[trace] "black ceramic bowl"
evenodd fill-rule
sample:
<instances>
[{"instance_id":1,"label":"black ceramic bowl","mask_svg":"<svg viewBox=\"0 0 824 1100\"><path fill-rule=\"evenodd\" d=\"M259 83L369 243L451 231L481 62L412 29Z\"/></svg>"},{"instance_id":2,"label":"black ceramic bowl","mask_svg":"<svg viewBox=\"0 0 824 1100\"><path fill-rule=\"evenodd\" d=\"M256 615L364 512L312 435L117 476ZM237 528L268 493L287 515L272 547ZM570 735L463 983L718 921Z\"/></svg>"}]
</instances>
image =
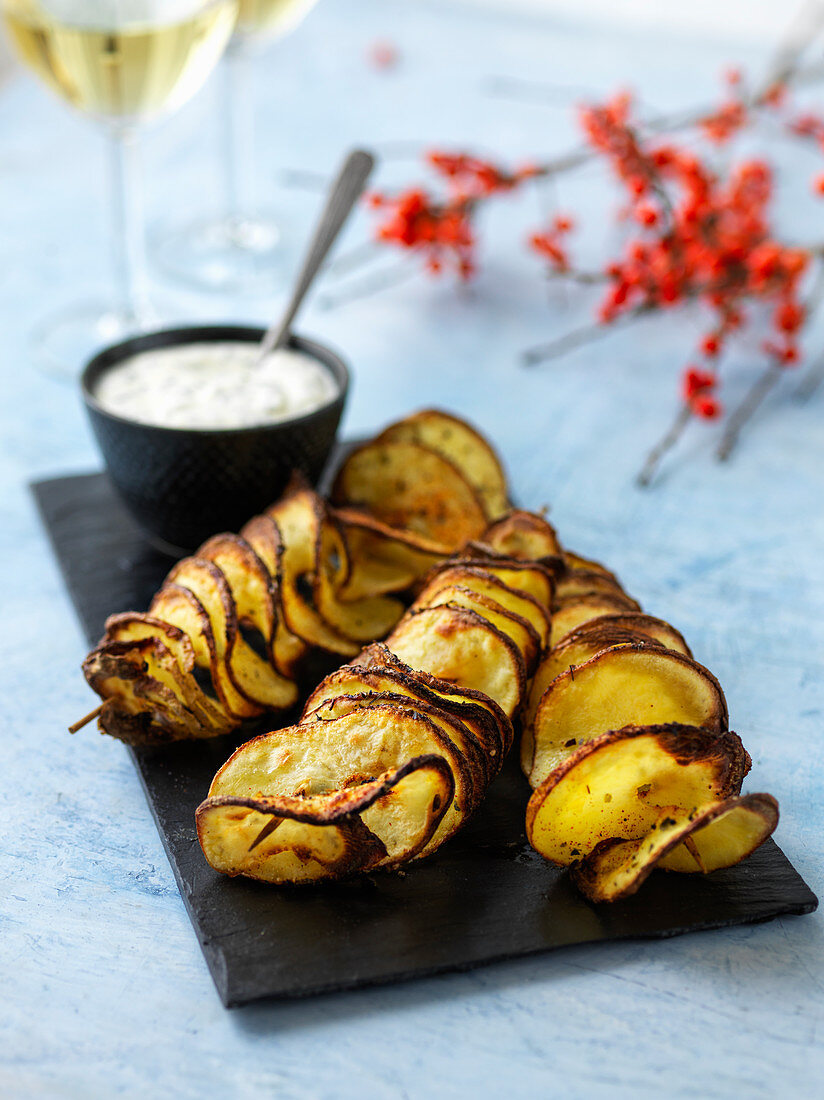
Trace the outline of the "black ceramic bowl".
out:
<instances>
[{"instance_id":1,"label":"black ceramic bowl","mask_svg":"<svg viewBox=\"0 0 824 1100\"><path fill-rule=\"evenodd\" d=\"M95 387L100 376L113 365L142 351L195 342L226 341L260 342L265 330L246 326L214 325L185 327L152 332L106 348L89 361L81 377L83 398L111 479L124 502L154 544L169 553L189 552L214 533L237 530L249 519L278 498L294 470L301 470L315 485L332 450L348 390L349 374L344 362L329 349L310 340L292 336L290 346L319 360L330 370L338 385L338 394L331 402L303 416L268 425L216 430L166 428L135 422L106 411L95 398Z\"/></svg>"}]
</instances>

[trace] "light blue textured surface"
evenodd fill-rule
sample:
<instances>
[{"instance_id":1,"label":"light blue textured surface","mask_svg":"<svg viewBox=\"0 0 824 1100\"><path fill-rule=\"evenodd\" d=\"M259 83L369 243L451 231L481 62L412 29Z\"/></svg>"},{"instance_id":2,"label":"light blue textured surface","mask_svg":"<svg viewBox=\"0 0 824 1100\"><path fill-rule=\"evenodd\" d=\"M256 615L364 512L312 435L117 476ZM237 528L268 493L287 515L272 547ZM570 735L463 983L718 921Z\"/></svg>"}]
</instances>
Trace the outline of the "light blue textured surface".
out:
<instances>
[{"instance_id":1,"label":"light blue textured surface","mask_svg":"<svg viewBox=\"0 0 824 1100\"><path fill-rule=\"evenodd\" d=\"M603 945L381 990L226 1012L218 1002L125 749L88 729L72 740L64 728L95 702L76 670L86 648L24 485L32 477L93 468L98 460L75 393L34 373L24 337L41 312L105 281L103 156L94 132L23 78L0 95L1 520L3 632L0 642L3 712L0 875L0 1093L3 1097L431 1097L515 1095L717 1097L820 1097L824 1072L822 923L820 915L654 943ZM567 544L608 562L647 608L673 621L720 679L755 765L747 787L775 792L783 808L777 840L814 890L822 891L822 745L824 389L805 406L795 401L791 381L773 395L729 467L711 461L715 427L695 427L656 490L641 494L630 483L642 452L672 413L676 373L696 330L686 319L650 322L532 374L517 366L517 351L585 315L577 294L548 293L521 244L540 207L533 196L495 203L484 220L488 260L474 289L464 292L422 279L335 310L307 313L303 329L344 349L357 373L345 427L363 433L423 403L455 408L476 421L499 444L519 499L532 507L549 502ZM565 148L573 136L567 113L558 107L505 102L482 93L484 76L517 75L601 91L631 81L660 108L704 101L735 44L619 35L389 0L324 0L297 34L267 56L260 82L261 174L271 185L282 165L326 173L350 142L466 142L521 158ZM149 135L146 152L150 212L197 210L212 190L212 90ZM605 193L594 172L561 185L561 203L588 211L587 225L602 223ZM174 294L174 310L219 318L267 316L267 302L190 301ZM363 62L370 41L390 37L404 54L398 70L380 75ZM820 239L821 207L788 205L786 233ZM294 191L286 198L298 236L312 218L315 196ZM409 161L388 164L385 178L415 177ZM741 393L746 377L732 365L728 392ZM793 160L805 182L816 163Z\"/></svg>"}]
</instances>

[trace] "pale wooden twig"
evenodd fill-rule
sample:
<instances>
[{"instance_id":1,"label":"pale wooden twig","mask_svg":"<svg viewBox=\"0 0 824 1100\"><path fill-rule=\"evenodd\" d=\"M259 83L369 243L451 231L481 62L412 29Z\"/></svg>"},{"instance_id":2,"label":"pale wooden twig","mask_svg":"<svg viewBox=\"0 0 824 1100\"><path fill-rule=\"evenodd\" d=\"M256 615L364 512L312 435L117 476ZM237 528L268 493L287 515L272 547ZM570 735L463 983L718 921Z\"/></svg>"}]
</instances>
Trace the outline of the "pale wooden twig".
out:
<instances>
[{"instance_id":1,"label":"pale wooden twig","mask_svg":"<svg viewBox=\"0 0 824 1100\"><path fill-rule=\"evenodd\" d=\"M751 418L782 375L784 368L773 361L754 383L741 403L730 416L716 453L719 462L728 460L738 442L742 429Z\"/></svg>"},{"instance_id":2,"label":"pale wooden twig","mask_svg":"<svg viewBox=\"0 0 824 1100\"><path fill-rule=\"evenodd\" d=\"M692 417L692 413L688 404L684 403L680 408L673 422L668 430L656 445L650 450L644 463L636 478L636 484L640 487L645 488L649 486L654 478L660 463L664 456L675 446Z\"/></svg>"}]
</instances>

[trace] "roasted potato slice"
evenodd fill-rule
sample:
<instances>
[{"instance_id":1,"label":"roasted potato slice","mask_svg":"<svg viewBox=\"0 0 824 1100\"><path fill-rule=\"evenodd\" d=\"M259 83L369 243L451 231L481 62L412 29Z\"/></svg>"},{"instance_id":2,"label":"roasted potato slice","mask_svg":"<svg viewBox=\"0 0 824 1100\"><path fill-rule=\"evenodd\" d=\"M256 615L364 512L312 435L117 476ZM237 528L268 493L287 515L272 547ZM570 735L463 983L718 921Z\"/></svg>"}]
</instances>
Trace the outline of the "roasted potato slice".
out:
<instances>
[{"instance_id":1,"label":"roasted potato slice","mask_svg":"<svg viewBox=\"0 0 824 1100\"><path fill-rule=\"evenodd\" d=\"M432 583L465 583L463 570L473 570L478 569L497 579L511 589L531 597L548 610L551 606L554 588L554 579L552 571L541 563L517 562L509 559L471 558L456 557L433 569L424 579L421 591L425 590Z\"/></svg>"},{"instance_id":2,"label":"roasted potato slice","mask_svg":"<svg viewBox=\"0 0 824 1100\"><path fill-rule=\"evenodd\" d=\"M503 554L510 558L531 561L539 561L544 558L560 556L562 552L554 528L541 516L535 513L516 509L485 529L480 540L498 553Z\"/></svg>"},{"instance_id":3,"label":"roasted potato slice","mask_svg":"<svg viewBox=\"0 0 824 1100\"><path fill-rule=\"evenodd\" d=\"M303 799L289 796L249 798L234 796L211 797L200 805L196 814L198 837L207 860L217 870L228 875L241 875L271 883L306 883L339 878L381 866L386 868L414 857L427 845L452 801L453 781L449 767L440 756L423 754L365 784Z\"/></svg>"},{"instance_id":4,"label":"roasted potato slice","mask_svg":"<svg viewBox=\"0 0 824 1100\"><path fill-rule=\"evenodd\" d=\"M447 459L459 470L478 496L487 519L492 521L506 511L508 506L506 477L499 459L488 441L466 422L440 410L428 409L412 415L386 429L378 438L378 442L410 442L426 447Z\"/></svg>"},{"instance_id":5,"label":"roasted potato slice","mask_svg":"<svg viewBox=\"0 0 824 1100\"><path fill-rule=\"evenodd\" d=\"M180 561L168 575L168 582L185 588L193 593L207 613L211 624L218 664L226 669L233 685L241 695L262 709L285 709L296 701L297 693L294 683L278 673L270 662L255 651L242 635L233 593L225 575L213 562L191 556Z\"/></svg>"},{"instance_id":6,"label":"roasted potato slice","mask_svg":"<svg viewBox=\"0 0 824 1100\"><path fill-rule=\"evenodd\" d=\"M275 643L280 612L279 599L279 585L251 545L240 536L225 534L210 539L198 550L197 557L214 563L227 580L234 600L239 627L249 626L258 632L264 644L270 668L265 675L269 688L269 698L275 684L280 702L272 705L281 710L296 704L298 694L297 688L291 678L277 672L277 656Z\"/></svg>"},{"instance_id":7,"label":"roasted potato slice","mask_svg":"<svg viewBox=\"0 0 824 1100\"><path fill-rule=\"evenodd\" d=\"M113 643L124 643L152 639L161 643L174 657L179 671L176 676L177 686L173 689L178 697L195 716L204 728L204 732L210 730L217 734L226 732L233 724L225 710L217 700L206 695L199 685L195 673L195 653L189 637L181 629L150 615L137 613L123 613L109 617L106 623L106 634L101 646ZM109 685L112 693L117 694L117 685L113 682Z\"/></svg>"},{"instance_id":8,"label":"roasted potato slice","mask_svg":"<svg viewBox=\"0 0 824 1100\"><path fill-rule=\"evenodd\" d=\"M442 707L411 695L408 691L367 692L339 695L326 700L301 719L302 723L311 723L317 720L332 720L357 711L362 711L372 707L395 707L401 710L407 709L426 716L454 746L462 754L467 766L465 771L466 783L464 802L467 813L474 811L480 803L491 778L491 766L476 735L465 723Z\"/></svg>"},{"instance_id":9,"label":"roasted potato slice","mask_svg":"<svg viewBox=\"0 0 824 1100\"><path fill-rule=\"evenodd\" d=\"M403 620L387 640L388 649L413 668L422 670L456 685L481 691L497 702L509 717L514 713L524 693L526 681L525 663L522 655L511 639L475 612L466 609L450 607L435 607L415 611Z\"/></svg>"},{"instance_id":10,"label":"roasted potato slice","mask_svg":"<svg viewBox=\"0 0 824 1100\"><path fill-rule=\"evenodd\" d=\"M634 894L656 866L691 873L706 873L737 864L750 855L771 835L778 823L778 803L769 794L748 794L709 804L685 816L683 812L666 808L645 836L629 840L615 838L601 841L583 861L573 867L572 876L577 886L592 902L614 901Z\"/></svg>"},{"instance_id":11,"label":"roasted potato slice","mask_svg":"<svg viewBox=\"0 0 824 1100\"><path fill-rule=\"evenodd\" d=\"M523 727L529 727L542 696L554 678L569 668L581 664L602 650L621 644L658 644L691 657L691 653L680 633L664 621L639 613L627 613L623 615L604 616L588 621L567 635L552 649L545 654L536 670L529 687L528 699L522 715Z\"/></svg>"},{"instance_id":12,"label":"roasted potato slice","mask_svg":"<svg viewBox=\"0 0 824 1100\"><path fill-rule=\"evenodd\" d=\"M332 511L342 530L348 552L349 570L336 595L342 602L353 602L366 598L406 591L436 563L443 559L442 550L428 548L427 541L419 539L410 533L393 529L373 518L353 509L341 508Z\"/></svg>"},{"instance_id":13,"label":"roasted potato slice","mask_svg":"<svg viewBox=\"0 0 824 1100\"><path fill-rule=\"evenodd\" d=\"M723 693L715 677L702 666L680 654L657 646L615 646L599 653L583 664L558 676L543 695L530 726L524 737L522 763L531 785L535 788L579 746L608 731L631 725L674 722L719 731L727 726L727 708Z\"/></svg>"},{"instance_id":14,"label":"roasted potato slice","mask_svg":"<svg viewBox=\"0 0 824 1100\"><path fill-rule=\"evenodd\" d=\"M569 571L557 578L555 588L555 605L559 607L583 596L588 596L605 594L626 597L626 593L618 581L610 575L599 571L590 571L581 569Z\"/></svg>"},{"instance_id":15,"label":"roasted potato slice","mask_svg":"<svg viewBox=\"0 0 824 1100\"><path fill-rule=\"evenodd\" d=\"M623 631L635 635L641 635L672 650L692 657L691 651L681 633L664 620L639 612L626 612L606 616L602 616L584 623L572 633L566 635L562 641L563 645L572 640L583 640L590 637L595 641L616 635Z\"/></svg>"},{"instance_id":16,"label":"roasted potato slice","mask_svg":"<svg viewBox=\"0 0 824 1100\"><path fill-rule=\"evenodd\" d=\"M595 571L608 576L618 583L617 577L601 563L595 560L584 557L568 550L563 550L562 555L563 560L566 566L570 570L576 570Z\"/></svg>"},{"instance_id":17,"label":"roasted potato slice","mask_svg":"<svg viewBox=\"0 0 824 1100\"><path fill-rule=\"evenodd\" d=\"M242 528L241 536L252 548L267 569L276 594L277 618L272 644L273 663L284 676L295 678L309 650L309 644L289 630L283 612L281 591L283 546L282 537L274 519L266 514L255 517Z\"/></svg>"},{"instance_id":18,"label":"roasted potato slice","mask_svg":"<svg viewBox=\"0 0 824 1100\"><path fill-rule=\"evenodd\" d=\"M448 606L462 607L476 612L509 637L519 649L524 658L527 676L531 675L534 668L541 648L540 637L534 627L523 617L509 610L487 595L479 593L470 587L461 585L453 585L442 589L434 594L425 602L419 599L413 606L413 611L423 607Z\"/></svg>"},{"instance_id":19,"label":"roasted potato slice","mask_svg":"<svg viewBox=\"0 0 824 1100\"><path fill-rule=\"evenodd\" d=\"M355 602L345 603L338 598L338 593L349 572L349 557L343 533L334 520L323 511L318 517L318 530L315 554L316 567L313 584L314 604L322 618L341 634L357 642L369 642L384 637L400 619L405 609L404 603L389 596L365 596Z\"/></svg>"},{"instance_id":20,"label":"roasted potato slice","mask_svg":"<svg viewBox=\"0 0 824 1100\"><path fill-rule=\"evenodd\" d=\"M370 692L376 694L399 694L437 706L460 720L471 731L482 748L490 773L495 773L500 769L503 756L511 743L511 724L497 705L480 693L459 689L433 677L426 678L399 662L376 663L372 666L348 665L332 673L323 680L307 700L301 720L320 708L327 702L343 695L352 695Z\"/></svg>"},{"instance_id":21,"label":"roasted potato slice","mask_svg":"<svg viewBox=\"0 0 824 1100\"><path fill-rule=\"evenodd\" d=\"M543 650L549 640L550 626L550 614L548 608L528 593L507 584L488 570L458 564L444 567L440 572L433 573L427 585L419 594L413 606L428 606L433 604L442 591L455 585L464 586L474 592L492 599L507 610L528 621L537 634L539 650Z\"/></svg>"},{"instance_id":22,"label":"roasted potato slice","mask_svg":"<svg viewBox=\"0 0 824 1100\"><path fill-rule=\"evenodd\" d=\"M562 866L569 865L591 853L600 842L613 838L636 839L646 836L666 811L683 818L709 804L737 795L751 762L736 733L721 732L674 723L650 726L633 726L608 732L579 747L534 790L527 807L526 826L528 841L546 859Z\"/></svg>"},{"instance_id":23,"label":"roasted potato slice","mask_svg":"<svg viewBox=\"0 0 824 1100\"><path fill-rule=\"evenodd\" d=\"M375 706L357 710L336 719L305 721L299 725L260 736L241 746L216 774L209 791L209 798L227 795L246 798L270 797L284 795L304 797L338 791L372 780L418 756L433 754L446 759L455 780L455 795L427 846L436 847L462 824L468 810L471 781L466 760L457 748L429 718L406 707Z\"/></svg>"},{"instance_id":24,"label":"roasted potato slice","mask_svg":"<svg viewBox=\"0 0 824 1100\"><path fill-rule=\"evenodd\" d=\"M283 545L281 591L282 611L290 632L310 645L325 651L351 657L358 651L358 645L324 620L315 606L313 597L316 568L316 552L319 529L319 497L307 487L296 486L266 512L278 526Z\"/></svg>"},{"instance_id":25,"label":"roasted potato slice","mask_svg":"<svg viewBox=\"0 0 824 1100\"><path fill-rule=\"evenodd\" d=\"M204 672L208 672L210 681L216 693L216 702L228 716L237 722L247 718L259 716L264 708L252 702L238 691L228 671L225 656L226 637L224 628L220 630L220 644L213 631L209 615L197 596L186 587L167 581L153 599L149 609L150 614L175 626L187 634L194 650L196 666ZM222 627L225 616L221 613L220 618Z\"/></svg>"},{"instance_id":26,"label":"roasted potato slice","mask_svg":"<svg viewBox=\"0 0 824 1100\"><path fill-rule=\"evenodd\" d=\"M638 604L628 596L620 596L616 593L575 597L553 611L550 641L550 648L557 646L562 639L585 623L603 616L640 611Z\"/></svg>"},{"instance_id":27,"label":"roasted potato slice","mask_svg":"<svg viewBox=\"0 0 824 1100\"><path fill-rule=\"evenodd\" d=\"M529 685L527 697L521 712L522 725L525 730L530 727L542 697L552 682L561 674L581 665L603 650L622 645L642 646L659 644L640 634L634 634L628 631L614 630L592 637L575 633L569 635L556 647L546 652L539 664Z\"/></svg>"},{"instance_id":28,"label":"roasted potato slice","mask_svg":"<svg viewBox=\"0 0 824 1100\"><path fill-rule=\"evenodd\" d=\"M268 570L251 545L238 535L230 534L220 534L211 538L198 549L196 558L210 561L218 567L228 582L235 604L238 620L247 622L258 631L269 649L273 638L278 615L276 587Z\"/></svg>"},{"instance_id":29,"label":"roasted potato slice","mask_svg":"<svg viewBox=\"0 0 824 1100\"><path fill-rule=\"evenodd\" d=\"M483 531L486 520L479 498L457 467L437 452L414 443L402 442L372 442L359 447L347 458L337 476L331 494L333 504L357 507L392 527L410 531L430 541L429 548L450 552Z\"/></svg>"},{"instance_id":30,"label":"roasted potato slice","mask_svg":"<svg viewBox=\"0 0 824 1100\"><path fill-rule=\"evenodd\" d=\"M131 745L156 744L182 738L191 739L213 735L213 730L203 725L199 717L186 705L182 677L175 656L156 638L149 637L125 642L110 642L100 646L89 655L83 665L89 685L105 699L98 721L101 730Z\"/></svg>"},{"instance_id":31,"label":"roasted potato slice","mask_svg":"<svg viewBox=\"0 0 824 1100\"><path fill-rule=\"evenodd\" d=\"M514 742L514 731L510 717L506 715L498 703L485 693L465 686L459 686L421 669L413 669L392 652L385 643L375 643L363 649L357 660L352 662L353 666L365 668L371 671L394 671L406 675L438 697L444 699L447 705L452 705L456 699L460 702L468 699L485 710L494 721L500 733L500 740L505 754Z\"/></svg>"}]
</instances>

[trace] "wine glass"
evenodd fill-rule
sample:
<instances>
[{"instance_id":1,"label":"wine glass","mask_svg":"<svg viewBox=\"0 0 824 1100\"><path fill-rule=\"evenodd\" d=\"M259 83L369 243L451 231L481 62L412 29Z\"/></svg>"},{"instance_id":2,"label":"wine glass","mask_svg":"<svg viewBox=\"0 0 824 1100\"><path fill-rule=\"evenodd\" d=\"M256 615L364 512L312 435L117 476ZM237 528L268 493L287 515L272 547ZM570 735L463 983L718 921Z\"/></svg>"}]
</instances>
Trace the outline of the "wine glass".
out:
<instances>
[{"instance_id":1,"label":"wine glass","mask_svg":"<svg viewBox=\"0 0 824 1100\"><path fill-rule=\"evenodd\" d=\"M202 218L159 233L153 243L153 254L164 271L199 288L226 291L263 289L283 274L283 265L277 262L282 249L282 237L276 218L256 205L254 193L254 150L253 99L250 88L254 55L261 47L288 34L304 17L318 0L239 0L236 31L228 46L222 68L224 80L221 101L223 211L219 216Z\"/></svg>"},{"instance_id":2,"label":"wine glass","mask_svg":"<svg viewBox=\"0 0 824 1100\"><path fill-rule=\"evenodd\" d=\"M238 0L0 0L3 17L12 43L21 59L50 89L99 123L108 138L111 164L114 301L104 305L77 305L43 322L35 334L35 347L44 366L55 374L74 374L93 349L146 328L152 322L146 294L141 196L136 162L138 129L146 120L179 107L199 89L220 59L234 29Z\"/></svg>"}]
</instances>

